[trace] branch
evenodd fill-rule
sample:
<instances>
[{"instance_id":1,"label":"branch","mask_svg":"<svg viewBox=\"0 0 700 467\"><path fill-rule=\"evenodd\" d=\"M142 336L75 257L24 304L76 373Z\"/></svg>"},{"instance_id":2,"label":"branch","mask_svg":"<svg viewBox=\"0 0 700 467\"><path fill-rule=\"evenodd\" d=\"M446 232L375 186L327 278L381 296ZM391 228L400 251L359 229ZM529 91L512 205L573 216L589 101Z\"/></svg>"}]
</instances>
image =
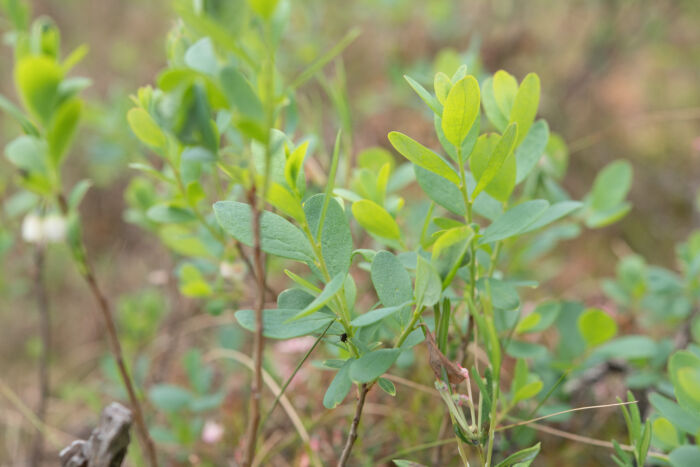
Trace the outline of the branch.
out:
<instances>
[{"instance_id":1,"label":"branch","mask_svg":"<svg viewBox=\"0 0 700 467\"><path fill-rule=\"evenodd\" d=\"M59 454L62 467L120 467L125 457L130 440L129 430L132 422L131 413L127 408L117 403L112 403L103 410L98 425L94 430L87 441L81 440L74 441Z\"/></svg>"},{"instance_id":2,"label":"branch","mask_svg":"<svg viewBox=\"0 0 700 467\"><path fill-rule=\"evenodd\" d=\"M358 401L356 407L355 412L350 431L340 458L337 465L339 467L344 467L349 459L352 448L358 436L358 428L367 393L369 389L369 384L362 384L360 388Z\"/></svg>"}]
</instances>

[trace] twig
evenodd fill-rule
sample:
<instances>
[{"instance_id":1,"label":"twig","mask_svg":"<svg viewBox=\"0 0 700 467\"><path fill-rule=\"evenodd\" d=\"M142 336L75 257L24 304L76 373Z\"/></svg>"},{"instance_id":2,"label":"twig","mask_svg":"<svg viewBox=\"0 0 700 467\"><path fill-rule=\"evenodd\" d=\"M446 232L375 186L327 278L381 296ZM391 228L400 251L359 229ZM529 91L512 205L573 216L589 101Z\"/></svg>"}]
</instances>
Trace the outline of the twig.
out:
<instances>
[{"instance_id":1,"label":"twig","mask_svg":"<svg viewBox=\"0 0 700 467\"><path fill-rule=\"evenodd\" d=\"M575 408L557 412L532 419L518 422L508 425L497 427L494 431L501 431L520 426L530 424L537 421L553 417L559 415L567 413L586 410L619 406L627 405L631 404L635 404L639 401L634 401L624 402L607 404L590 406L580 407Z\"/></svg>"},{"instance_id":2,"label":"twig","mask_svg":"<svg viewBox=\"0 0 700 467\"><path fill-rule=\"evenodd\" d=\"M358 428L367 393L369 389L369 384L362 384L359 389L359 395L352 423L350 431L340 458L337 465L339 467L344 467L349 459L352 448L358 436Z\"/></svg>"},{"instance_id":3,"label":"twig","mask_svg":"<svg viewBox=\"0 0 700 467\"><path fill-rule=\"evenodd\" d=\"M265 300L265 279L264 256L261 245L260 219L261 213L256 198L256 187L254 183L248 193L249 201L252 208L252 229L254 237L254 250L253 254L255 264L258 294L255 309L255 320L256 326L253 345L254 372L251 387L251 401L246 439L247 443L245 449L243 465L247 467L252 465L254 459L258 428L260 421L260 404L262 384L262 361L264 344L263 327L263 311Z\"/></svg>"},{"instance_id":4,"label":"twig","mask_svg":"<svg viewBox=\"0 0 700 467\"><path fill-rule=\"evenodd\" d=\"M55 447L60 447L63 445L57 440L56 433L68 439L72 436L53 427L48 426L35 415L23 402L15 392L0 378L0 394L4 396L34 427L36 430L40 431L45 438Z\"/></svg>"},{"instance_id":5,"label":"twig","mask_svg":"<svg viewBox=\"0 0 700 467\"><path fill-rule=\"evenodd\" d=\"M45 252L43 245L38 244L35 251L34 262L34 273L35 291L40 322L39 326L42 344L39 366L39 401L37 409L37 418L45 424L50 390L49 368L51 348L50 316L47 290L44 276ZM32 449L30 464L34 467L41 465L43 454L44 437L41 430L37 430Z\"/></svg>"},{"instance_id":6,"label":"twig","mask_svg":"<svg viewBox=\"0 0 700 467\"><path fill-rule=\"evenodd\" d=\"M310 437L299 416L287 396L282 395L282 390L271 375L263 369L262 372L263 380L273 394L280 398L280 403L289 417L302 441L309 447ZM205 356L205 361L222 358L230 358L242 364L255 372L255 362L248 356L240 352L229 349L214 349Z\"/></svg>"},{"instance_id":7,"label":"twig","mask_svg":"<svg viewBox=\"0 0 700 467\"><path fill-rule=\"evenodd\" d=\"M134 384L126 366L115 323L113 318L108 300L98 284L92 267L86 257L84 243L81 236L79 247L82 253L73 252L74 259L78 264L80 272L97 302L106 326L108 341L112 354L115 359L120 376L126 389L135 420L136 427L148 461L152 467L158 467L155 447L147 429L141 405L135 390ZM68 203L63 195L58 195L58 203L62 212L66 217L69 213Z\"/></svg>"}]
</instances>

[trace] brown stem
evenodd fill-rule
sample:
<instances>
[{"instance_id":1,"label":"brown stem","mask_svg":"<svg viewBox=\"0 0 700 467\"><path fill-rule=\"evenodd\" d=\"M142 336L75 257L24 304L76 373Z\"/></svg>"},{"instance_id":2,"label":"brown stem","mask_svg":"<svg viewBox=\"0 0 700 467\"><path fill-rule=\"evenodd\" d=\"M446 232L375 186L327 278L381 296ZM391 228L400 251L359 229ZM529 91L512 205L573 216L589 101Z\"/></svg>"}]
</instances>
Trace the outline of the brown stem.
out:
<instances>
[{"instance_id":1,"label":"brown stem","mask_svg":"<svg viewBox=\"0 0 700 467\"><path fill-rule=\"evenodd\" d=\"M254 374L251 386L251 398L249 418L247 430L245 451L243 465L247 467L252 465L256 447L258 427L260 422L260 403L262 388L262 361L264 344L263 327L263 310L265 302L265 279L264 256L261 245L260 221L261 211L258 206L256 198L256 188L254 184L248 193L249 200L252 210L252 227L254 238L254 250L253 255L255 263L258 297L255 308L255 318L256 326L253 345Z\"/></svg>"},{"instance_id":2,"label":"brown stem","mask_svg":"<svg viewBox=\"0 0 700 467\"><path fill-rule=\"evenodd\" d=\"M37 245L35 252L34 263L35 268L34 272L35 290L40 323L40 330L42 345L39 366L39 376L38 374L40 395L37 410L37 417L43 423L45 423L50 388L49 371L49 363L51 347L50 319L48 297L44 275L45 254L43 245ZM41 465L43 453L43 448L44 438L41 430L38 430L32 446L31 465L34 467Z\"/></svg>"},{"instance_id":3,"label":"brown stem","mask_svg":"<svg viewBox=\"0 0 700 467\"><path fill-rule=\"evenodd\" d=\"M76 256L75 260L79 262L80 270L92 293L97 302L107 329L108 342L123 383L126 389L135 420L137 431L142 443L148 463L153 467L158 467L155 446L149 434L143 415L143 411L131 377L124 361L123 354L116 327L107 298L99 286L92 268L85 256ZM64 215L68 215L68 206L64 196L59 194L58 199L59 205ZM84 252L84 243L79 246Z\"/></svg>"},{"instance_id":4,"label":"brown stem","mask_svg":"<svg viewBox=\"0 0 700 467\"><path fill-rule=\"evenodd\" d=\"M359 395L350 431L340 458L337 464L338 467L344 467L349 459L352 448L358 436L358 428L367 393L369 389L369 384L362 384L359 391Z\"/></svg>"}]
</instances>

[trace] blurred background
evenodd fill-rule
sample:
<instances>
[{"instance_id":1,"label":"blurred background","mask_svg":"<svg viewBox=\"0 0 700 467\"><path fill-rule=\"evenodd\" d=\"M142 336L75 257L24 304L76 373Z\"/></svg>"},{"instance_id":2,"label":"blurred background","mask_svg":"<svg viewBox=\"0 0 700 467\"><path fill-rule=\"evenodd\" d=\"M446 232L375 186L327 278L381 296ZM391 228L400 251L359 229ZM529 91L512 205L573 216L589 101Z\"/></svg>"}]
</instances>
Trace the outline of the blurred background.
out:
<instances>
[{"instance_id":1,"label":"blurred background","mask_svg":"<svg viewBox=\"0 0 700 467\"><path fill-rule=\"evenodd\" d=\"M491 73L504 68L519 79L532 70L540 75L543 90L539 113L568 144L569 171L563 184L576 199L587 193L597 171L612 159L623 158L633 163L632 212L612 227L589 232L549 254L542 268L560 271L542 285L557 296L605 304L598 278L615 275L615 264L632 251L663 267L675 268L674 247L700 224L697 208L700 168L700 3L696 0L574 0L565 2L501 0L477 1L425 0L305 0L293 16L282 69L298 70L357 26L362 34L342 55L342 68L329 66L328 81L343 81L349 109L340 111L318 83L306 89L329 147L337 126L338 114L346 116L348 146L355 153L372 146L389 147L385 134L396 128L426 143L432 142L432 125L402 74L429 80L436 70L450 73L467 60L471 72ZM125 124L130 94L153 81L165 63L165 37L175 20L168 0L34 0L34 12L52 17L62 31L64 52L86 42L91 50L75 73L92 78L93 86L86 91L89 107L77 150L66 167L66 177L73 182L88 177L96 183L81 208L86 225L85 237L101 281L116 305L121 326L137 329L127 336L126 347L136 354L146 337L158 364L145 378L150 381L177 380L185 370L180 362L190 348L216 341L223 345L247 350L247 336L227 315L209 316L195 300L182 298L172 275L174 259L155 239L124 219L125 191L134 172L126 166L144 152ZM52 385L48 424L67 434L85 435L103 404L119 391L106 360L100 320L66 251L51 247L46 260L48 289L51 299L53 348ZM39 345L37 309L32 292L35 271L32 250L19 236L21 220L12 217L13 206L21 211L21 200L11 204L13 170L3 157L0 161L0 196L7 212L0 219L0 378L32 408L38 395L35 372ZM22 465L29 423L16 407L0 397L0 465ZM401 405L396 401L374 401L366 412L398 432L413 432L420 443L419 397ZM342 435L329 419L349 412L324 413L314 399L303 400L304 388L319 377L303 374L298 377L295 402L321 427L322 444ZM182 463L214 465L226 454L193 438L194 454ZM0 93L15 100L9 46L0 48ZM243 426L235 414L246 407L246 398L232 391L225 401L225 426ZM578 465L605 463L576 444L560 448ZM289 372L300 356L294 348L280 348L279 375ZM0 115L0 140L3 146L17 134L17 128ZM234 449L239 434L226 432L229 450ZM232 390L247 383L234 379L226 382ZM592 425L605 436L606 426ZM382 437L375 452L382 452Z\"/></svg>"}]
</instances>

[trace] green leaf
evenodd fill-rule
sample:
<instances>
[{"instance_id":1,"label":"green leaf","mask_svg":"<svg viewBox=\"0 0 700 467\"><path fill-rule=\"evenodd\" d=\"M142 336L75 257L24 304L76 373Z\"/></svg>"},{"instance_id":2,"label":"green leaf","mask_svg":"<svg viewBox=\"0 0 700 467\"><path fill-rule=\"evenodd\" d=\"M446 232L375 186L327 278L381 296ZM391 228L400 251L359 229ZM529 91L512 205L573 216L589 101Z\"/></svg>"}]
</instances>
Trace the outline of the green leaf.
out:
<instances>
[{"instance_id":1,"label":"green leaf","mask_svg":"<svg viewBox=\"0 0 700 467\"><path fill-rule=\"evenodd\" d=\"M521 450L509 456L504 460L496 465L496 467L506 467L513 466L517 465L521 467L525 467L529 466L539 453L541 445L541 443L537 443L537 444L529 448Z\"/></svg>"},{"instance_id":2,"label":"green leaf","mask_svg":"<svg viewBox=\"0 0 700 467\"><path fill-rule=\"evenodd\" d=\"M594 351L593 355L597 357L606 358L615 358L631 360L634 359L646 359L654 357L659 352L659 348L655 341L647 336L635 335L626 335L609 341L599 347Z\"/></svg>"},{"instance_id":3,"label":"green leaf","mask_svg":"<svg viewBox=\"0 0 700 467\"><path fill-rule=\"evenodd\" d=\"M457 148L461 147L463 141L474 123L480 107L480 92L477 80L472 76L467 76L452 86L444 103L444 107L442 115L442 128L446 138L451 143Z\"/></svg>"},{"instance_id":4,"label":"green leaf","mask_svg":"<svg viewBox=\"0 0 700 467\"><path fill-rule=\"evenodd\" d=\"M7 159L20 169L30 173L35 172L42 174L47 174L48 168L46 164L48 148L45 141L37 137L27 135L23 135L10 142L5 148L5 152Z\"/></svg>"},{"instance_id":5,"label":"green leaf","mask_svg":"<svg viewBox=\"0 0 700 467\"><path fill-rule=\"evenodd\" d=\"M269 19L273 14L278 3L278 0L248 0L248 2L256 13L266 19Z\"/></svg>"},{"instance_id":6,"label":"green leaf","mask_svg":"<svg viewBox=\"0 0 700 467\"><path fill-rule=\"evenodd\" d=\"M384 319L385 317L390 316L405 308L411 304L411 302L406 302L400 305L374 309L360 315L349 323L354 327L360 328L361 327L365 327L380 321Z\"/></svg>"},{"instance_id":7,"label":"green leaf","mask_svg":"<svg viewBox=\"0 0 700 467\"><path fill-rule=\"evenodd\" d=\"M378 296L382 304L386 307L391 307L403 305L413 300L413 290L410 277L403 265L393 254L387 251L380 251L375 256L372 262L371 269L371 279Z\"/></svg>"},{"instance_id":8,"label":"green leaf","mask_svg":"<svg viewBox=\"0 0 700 467\"><path fill-rule=\"evenodd\" d=\"M361 383L367 383L375 380L387 371L394 363L402 350L392 348L390 349L381 349L369 352L353 362L350 367L350 376L352 380Z\"/></svg>"},{"instance_id":9,"label":"green leaf","mask_svg":"<svg viewBox=\"0 0 700 467\"><path fill-rule=\"evenodd\" d=\"M323 312L313 314L293 321L289 321L299 313L300 309L293 309L279 308L277 309L267 309L263 310L263 333L265 337L276 339L288 339L307 335L324 329L329 323L335 319L333 315ZM235 313L236 319L242 327L252 332L256 330L255 314L254 310L240 310Z\"/></svg>"},{"instance_id":10,"label":"green leaf","mask_svg":"<svg viewBox=\"0 0 700 467\"><path fill-rule=\"evenodd\" d=\"M266 197L268 202L274 207L285 214L291 217L298 222L303 222L305 218L300 199L291 193L283 186L275 181L268 184ZM259 181L259 185L263 183L262 176Z\"/></svg>"},{"instance_id":11,"label":"green leaf","mask_svg":"<svg viewBox=\"0 0 700 467\"><path fill-rule=\"evenodd\" d=\"M323 405L328 409L333 409L343 402L343 401L352 387L352 382L350 378L350 367L353 360L347 360L339 370L327 389L323 399Z\"/></svg>"},{"instance_id":12,"label":"green leaf","mask_svg":"<svg viewBox=\"0 0 700 467\"><path fill-rule=\"evenodd\" d=\"M413 164L414 169L417 181L421 188L428 196L433 201L456 215L464 216L466 213L466 209L462 195L458 187L451 183L446 179L417 165Z\"/></svg>"},{"instance_id":13,"label":"green leaf","mask_svg":"<svg viewBox=\"0 0 700 467\"><path fill-rule=\"evenodd\" d=\"M450 78L446 74L442 72L437 72L434 77L433 85L435 91L436 97L440 105L444 105L452 85Z\"/></svg>"},{"instance_id":14,"label":"green leaf","mask_svg":"<svg viewBox=\"0 0 700 467\"><path fill-rule=\"evenodd\" d=\"M432 151L411 138L399 132L394 131L389 133L388 137L390 142L397 151L411 162L423 168L443 177L459 187L460 181L459 176L451 166L442 158Z\"/></svg>"},{"instance_id":15,"label":"green leaf","mask_svg":"<svg viewBox=\"0 0 700 467\"><path fill-rule=\"evenodd\" d=\"M611 209L604 211L593 211L586 219L586 226L590 228L601 228L616 222L622 218L630 211L632 207L630 203L624 202Z\"/></svg>"},{"instance_id":16,"label":"green leaf","mask_svg":"<svg viewBox=\"0 0 700 467\"><path fill-rule=\"evenodd\" d=\"M700 358L696 355L689 351L684 350L673 353L668 362L668 373L674 388L674 393L678 401L681 406L696 413L700 413Z\"/></svg>"},{"instance_id":17,"label":"green leaf","mask_svg":"<svg viewBox=\"0 0 700 467\"><path fill-rule=\"evenodd\" d=\"M0 95L0 108L14 118L20 125L26 134L37 136L39 135L39 131L29 119L23 114L21 110L17 108L14 104L2 95Z\"/></svg>"},{"instance_id":18,"label":"green leaf","mask_svg":"<svg viewBox=\"0 0 700 467\"><path fill-rule=\"evenodd\" d=\"M663 417L659 417L652 423L654 437L662 443L667 448L676 448L679 444L679 436L678 432L672 423L667 419Z\"/></svg>"},{"instance_id":19,"label":"green leaf","mask_svg":"<svg viewBox=\"0 0 700 467\"><path fill-rule=\"evenodd\" d=\"M603 311L595 308L589 308L582 313L578 319L578 327L581 334L589 347L595 347L609 340L617 334L617 325L613 318Z\"/></svg>"},{"instance_id":20,"label":"green leaf","mask_svg":"<svg viewBox=\"0 0 700 467\"><path fill-rule=\"evenodd\" d=\"M132 108L127 114L127 119L133 133L144 143L154 148L160 148L164 146L166 142L165 136L159 127L146 110L139 108Z\"/></svg>"},{"instance_id":21,"label":"green leaf","mask_svg":"<svg viewBox=\"0 0 700 467\"><path fill-rule=\"evenodd\" d=\"M591 208L596 211L604 212L615 208L624 201L632 182L632 168L629 162L622 160L618 160L607 165L597 176L594 182L590 196Z\"/></svg>"},{"instance_id":22,"label":"green leaf","mask_svg":"<svg viewBox=\"0 0 700 467\"><path fill-rule=\"evenodd\" d=\"M489 120L498 131L504 131L508 124L508 114L503 113L500 108L495 97L494 90L494 82L493 78L488 78L483 83L481 87L481 98L485 112Z\"/></svg>"},{"instance_id":23,"label":"green leaf","mask_svg":"<svg viewBox=\"0 0 700 467\"><path fill-rule=\"evenodd\" d=\"M441 253L446 249L455 244L463 241L470 242L474 235L473 231L470 227L462 225L457 227L452 228L441 233L433 245L432 254L432 259L434 260L440 257Z\"/></svg>"},{"instance_id":24,"label":"green leaf","mask_svg":"<svg viewBox=\"0 0 700 467\"><path fill-rule=\"evenodd\" d=\"M493 92L496 103L499 109L503 115L510 115L518 89L518 84L516 78L503 70L498 70L493 77Z\"/></svg>"},{"instance_id":25,"label":"green leaf","mask_svg":"<svg viewBox=\"0 0 700 467\"><path fill-rule=\"evenodd\" d=\"M378 385L382 390L388 394L393 397L396 395L396 389L394 383L389 380L385 378L380 377L377 381Z\"/></svg>"},{"instance_id":26,"label":"green leaf","mask_svg":"<svg viewBox=\"0 0 700 467\"><path fill-rule=\"evenodd\" d=\"M352 212L354 217L362 227L370 233L379 237L392 240L401 240L401 235L400 230L395 220L383 207L372 201L363 199L352 204Z\"/></svg>"},{"instance_id":27,"label":"green leaf","mask_svg":"<svg viewBox=\"0 0 700 467\"><path fill-rule=\"evenodd\" d=\"M520 145L515 149L515 158L517 166L516 184L518 184L526 178L536 166L544 152L549 140L549 128L546 120L537 120L532 126Z\"/></svg>"},{"instance_id":28,"label":"green leaf","mask_svg":"<svg viewBox=\"0 0 700 467\"><path fill-rule=\"evenodd\" d=\"M48 126L52 116L55 106L58 102L58 94L59 86L63 78L63 69L56 61L45 55L28 55L19 60L15 68L15 83L23 103L29 112L44 126Z\"/></svg>"},{"instance_id":29,"label":"green leaf","mask_svg":"<svg viewBox=\"0 0 700 467\"><path fill-rule=\"evenodd\" d=\"M531 314L525 317L518 326L518 332L542 332L555 322L561 310L561 303L552 301L539 304ZM527 326L523 324L530 316L536 316Z\"/></svg>"},{"instance_id":30,"label":"green leaf","mask_svg":"<svg viewBox=\"0 0 700 467\"><path fill-rule=\"evenodd\" d=\"M344 210L335 198L331 197L328 203L321 235L321 252L331 277L349 270L353 248L353 242L350 227ZM317 242L316 235L325 198L325 194L317 194L307 200L303 207L309 227Z\"/></svg>"},{"instance_id":31,"label":"green leaf","mask_svg":"<svg viewBox=\"0 0 700 467\"><path fill-rule=\"evenodd\" d=\"M483 244L501 240L517 235L524 231L542 215L550 205L546 200L530 200L511 208L495 220L484 232L480 243Z\"/></svg>"},{"instance_id":32,"label":"green leaf","mask_svg":"<svg viewBox=\"0 0 700 467\"><path fill-rule=\"evenodd\" d=\"M152 387L151 387L148 393L149 398L155 407L167 412L174 412L186 408L192 400L192 394L187 390L179 386L168 384L158 384Z\"/></svg>"},{"instance_id":33,"label":"green leaf","mask_svg":"<svg viewBox=\"0 0 700 467\"><path fill-rule=\"evenodd\" d=\"M302 185L299 180L300 176L304 177L302 169L309 144L310 142L306 141L301 144L290 153L286 160L284 169L285 179L289 187L295 189L303 195L303 187L299 186Z\"/></svg>"},{"instance_id":34,"label":"green leaf","mask_svg":"<svg viewBox=\"0 0 700 467\"><path fill-rule=\"evenodd\" d=\"M196 217L190 210L173 204L168 203L166 204L159 204L151 207L146 214L149 219L154 222L167 224L168 223L184 223L196 220Z\"/></svg>"},{"instance_id":35,"label":"green leaf","mask_svg":"<svg viewBox=\"0 0 700 467\"><path fill-rule=\"evenodd\" d=\"M542 389L543 385L542 381L538 380L526 384L517 390L515 394L513 399L513 403L517 403L517 402L531 398L537 395Z\"/></svg>"},{"instance_id":36,"label":"green leaf","mask_svg":"<svg viewBox=\"0 0 700 467\"><path fill-rule=\"evenodd\" d=\"M433 306L440 298L442 290L442 282L439 275L435 269L431 262L418 255L417 262L415 290L415 299L418 308L425 306Z\"/></svg>"},{"instance_id":37,"label":"green leaf","mask_svg":"<svg viewBox=\"0 0 700 467\"><path fill-rule=\"evenodd\" d=\"M73 98L63 103L59 108L52 119L50 127L47 133L47 140L52 158L55 165L58 166L61 160L73 139L82 110L83 104L79 99Z\"/></svg>"},{"instance_id":38,"label":"green leaf","mask_svg":"<svg viewBox=\"0 0 700 467\"><path fill-rule=\"evenodd\" d=\"M504 202L508 200L515 186L516 178L516 163L515 158L511 156L507 156L491 181L486 184L485 191L499 201ZM496 155L495 150L502 138L494 133L482 135L477 141L469 161L470 167L476 180L482 179L492 160L496 163L492 158Z\"/></svg>"},{"instance_id":39,"label":"green leaf","mask_svg":"<svg viewBox=\"0 0 700 467\"><path fill-rule=\"evenodd\" d=\"M246 117L255 121L262 121L264 118L264 113L262 103L249 82L240 71L230 66L221 70L220 75L221 85L224 93L230 104Z\"/></svg>"},{"instance_id":40,"label":"green leaf","mask_svg":"<svg viewBox=\"0 0 700 467\"><path fill-rule=\"evenodd\" d=\"M693 445L684 445L673 450L669 455L669 461L673 467L696 467L700 458L700 447Z\"/></svg>"},{"instance_id":41,"label":"green leaf","mask_svg":"<svg viewBox=\"0 0 700 467\"><path fill-rule=\"evenodd\" d=\"M501 171L506 161L512 154L516 137L518 133L518 128L516 124L510 124L494 148L488 160L488 164L481 175L477 180L477 185L472 194L472 199L476 198L496 177ZM514 186L515 173L513 172L508 179L508 183L501 187L497 191L500 199L509 196L512 190L511 181Z\"/></svg>"},{"instance_id":42,"label":"green leaf","mask_svg":"<svg viewBox=\"0 0 700 467\"><path fill-rule=\"evenodd\" d=\"M669 399L657 393L653 393L649 396L649 400L652 405L661 415L669 420L676 428L694 436L700 431L700 414L687 410Z\"/></svg>"},{"instance_id":43,"label":"green leaf","mask_svg":"<svg viewBox=\"0 0 700 467\"><path fill-rule=\"evenodd\" d=\"M294 317L290 319L290 321L298 319L312 314L320 309L330 301L341 289L344 283L345 277L347 273L343 272L338 274L332 278L317 297Z\"/></svg>"},{"instance_id":44,"label":"green leaf","mask_svg":"<svg viewBox=\"0 0 700 467\"><path fill-rule=\"evenodd\" d=\"M518 127L518 136L515 144L516 148L525 138L535 118L539 104L540 94L540 81L538 76L533 73L529 73L523 80L514 99L512 108L510 112L509 124L517 123Z\"/></svg>"},{"instance_id":45,"label":"green leaf","mask_svg":"<svg viewBox=\"0 0 700 467\"><path fill-rule=\"evenodd\" d=\"M551 223L561 219L580 209L583 205L583 203L576 201L561 201L548 207L548 209L523 231L521 233L527 233L541 228Z\"/></svg>"},{"instance_id":46,"label":"green leaf","mask_svg":"<svg viewBox=\"0 0 700 467\"><path fill-rule=\"evenodd\" d=\"M211 76L215 76L219 68L218 61L211 38L207 37L203 37L192 44L185 53L184 57L184 61L187 66L197 71Z\"/></svg>"},{"instance_id":47,"label":"green leaf","mask_svg":"<svg viewBox=\"0 0 700 467\"><path fill-rule=\"evenodd\" d=\"M304 262L310 262L314 260L314 255L306 236L295 226L280 216L264 210L260 217L261 247L267 253L286 258ZM252 210L248 204L232 201L219 201L213 206L216 217L221 227L229 234L247 246L253 246L252 217Z\"/></svg>"},{"instance_id":48,"label":"green leaf","mask_svg":"<svg viewBox=\"0 0 700 467\"><path fill-rule=\"evenodd\" d=\"M404 78L408 83L411 87L418 95L430 108L436 115L441 115L442 111L442 106L435 96L431 94L419 83L407 75L404 75Z\"/></svg>"}]
</instances>

